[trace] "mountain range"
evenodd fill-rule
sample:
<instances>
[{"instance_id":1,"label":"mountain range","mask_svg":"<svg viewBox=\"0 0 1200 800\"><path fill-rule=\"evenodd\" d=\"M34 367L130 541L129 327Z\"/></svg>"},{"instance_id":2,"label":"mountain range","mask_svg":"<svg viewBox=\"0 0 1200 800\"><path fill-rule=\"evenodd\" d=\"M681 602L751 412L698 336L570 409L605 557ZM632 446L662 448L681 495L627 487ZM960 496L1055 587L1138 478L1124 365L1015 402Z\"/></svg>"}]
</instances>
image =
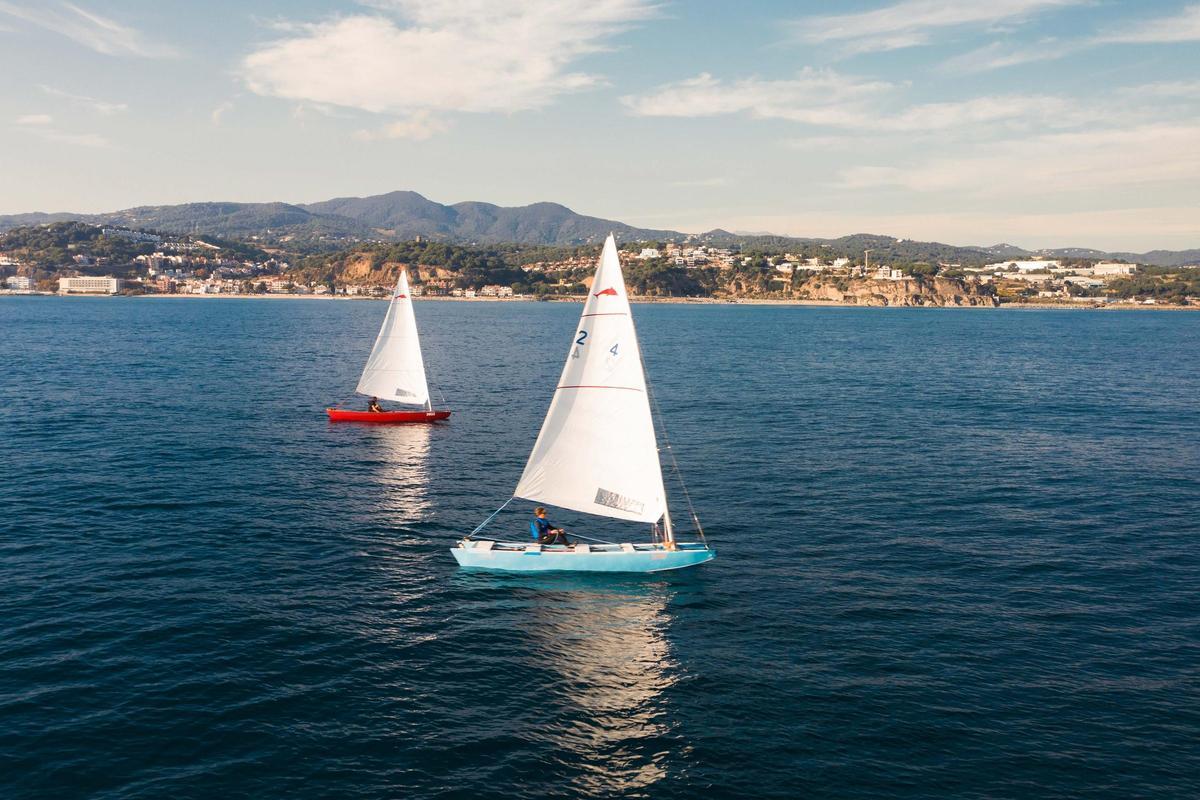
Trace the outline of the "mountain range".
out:
<instances>
[{"instance_id":1,"label":"mountain range","mask_svg":"<svg viewBox=\"0 0 1200 800\"><path fill-rule=\"evenodd\" d=\"M0 232L21 226L72 220L178 234L204 234L232 239L251 239L264 244L289 245L307 250L330 250L360 241L406 241L418 236L451 242L489 244L508 243L555 245L579 245L597 243L611 231L624 240L694 240L706 243L821 248L830 255L857 255L870 247L879 259L932 260L969 264L1001 259L1035 256L1124 260L1166 266L1200 263L1200 249L1181 251L1158 250L1147 253L1108 252L1081 248L1064 248L1032 251L1008 244L966 247L864 234L828 239L786 237L767 234L733 233L719 229L691 235L676 231L639 228L617 221L582 215L558 203L542 202L511 208L473 201L444 205L411 191L396 191L376 196L336 198L311 204L210 202L138 207L100 214L36 213L0 215Z\"/></svg>"}]
</instances>

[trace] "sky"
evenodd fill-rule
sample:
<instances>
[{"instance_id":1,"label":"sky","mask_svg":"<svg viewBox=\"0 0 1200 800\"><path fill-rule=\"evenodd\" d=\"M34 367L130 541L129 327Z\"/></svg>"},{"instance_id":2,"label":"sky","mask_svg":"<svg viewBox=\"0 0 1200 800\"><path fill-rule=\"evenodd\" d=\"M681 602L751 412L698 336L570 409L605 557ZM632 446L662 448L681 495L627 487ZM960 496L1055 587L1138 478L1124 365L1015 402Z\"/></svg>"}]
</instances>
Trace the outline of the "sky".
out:
<instances>
[{"instance_id":1,"label":"sky","mask_svg":"<svg viewBox=\"0 0 1200 800\"><path fill-rule=\"evenodd\" d=\"M714 228L825 237L865 232L967 245L1007 242L1030 248L1078 246L1132 250L1200 248L1200 0L868 0L729 3L704 0L215 0L195 4L147 0L0 0L0 213L46 211L102 212L134 206L212 200L309 202L405 189L445 203L476 199L508 206L554 200L581 212L645 227L697 232Z\"/></svg>"}]
</instances>

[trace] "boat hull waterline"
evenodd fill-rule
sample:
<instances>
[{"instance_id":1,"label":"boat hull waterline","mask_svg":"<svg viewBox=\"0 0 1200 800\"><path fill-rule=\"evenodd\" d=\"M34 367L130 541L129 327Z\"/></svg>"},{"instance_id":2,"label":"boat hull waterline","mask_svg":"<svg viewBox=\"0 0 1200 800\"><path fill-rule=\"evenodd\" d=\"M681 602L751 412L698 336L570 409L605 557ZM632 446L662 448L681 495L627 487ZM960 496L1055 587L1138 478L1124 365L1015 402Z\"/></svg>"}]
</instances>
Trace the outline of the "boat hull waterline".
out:
<instances>
[{"instance_id":1,"label":"boat hull waterline","mask_svg":"<svg viewBox=\"0 0 1200 800\"><path fill-rule=\"evenodd\" d=\"M397 423L424 423L444 420L450 417L452 411L446 410L391 411L376 412L356 411L332 408L327 408L326 412L331 422L357 422L382 424Z\"/></svg>"},{"instance_id":2,"label":"boat hull waterline","mask_svg":"<svg viewBox=\"0 0 1200 800\"><path fill-rule=\"evenodd\" d=\"M518 572L552 572L556 571L626 573L649 573L680 569L699 565L715 558L715 551L701 544L681 543L673 551L660 545L568 546L555 545L545 546L496 542L491 540L462 540L450 551L461 567Z\"/></svg>"}]
</instances>

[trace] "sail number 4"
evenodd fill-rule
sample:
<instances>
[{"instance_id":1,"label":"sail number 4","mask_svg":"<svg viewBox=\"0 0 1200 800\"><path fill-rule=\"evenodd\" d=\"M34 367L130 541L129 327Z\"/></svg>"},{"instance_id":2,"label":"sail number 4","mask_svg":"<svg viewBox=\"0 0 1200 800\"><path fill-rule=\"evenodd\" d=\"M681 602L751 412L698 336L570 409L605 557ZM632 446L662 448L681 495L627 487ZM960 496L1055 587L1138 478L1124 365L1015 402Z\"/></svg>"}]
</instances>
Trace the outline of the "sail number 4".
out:
<instances>
[{"instance_id":1,"label":"sail number 4","mask_svg":"<svg viewBox=\"0 0 1200 800\"><path fill-rule=\"evenodd\" d=\"M579 330L574 343L579 346L585 346L589 334L587 330ZM614 356L618 356L619 343L615 343L608 351ZM579 354L578 347L572 354L572 358L578 358Z\"/></svg>"}]
</instances>

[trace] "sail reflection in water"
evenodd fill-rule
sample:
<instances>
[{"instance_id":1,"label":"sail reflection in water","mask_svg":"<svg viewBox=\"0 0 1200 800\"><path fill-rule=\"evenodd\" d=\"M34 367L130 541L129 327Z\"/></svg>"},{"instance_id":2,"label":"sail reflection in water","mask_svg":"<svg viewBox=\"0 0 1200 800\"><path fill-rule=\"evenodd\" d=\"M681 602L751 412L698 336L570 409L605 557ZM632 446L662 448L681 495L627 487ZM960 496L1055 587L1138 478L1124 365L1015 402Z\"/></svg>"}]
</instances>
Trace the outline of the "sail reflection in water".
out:
<instances>
[{"instance_id":1,"label":"sail reflection in water","mask_svg":"<svg viewBox=\"0 0 1200 800\"><path fill-rule=\"evenodd\" d=\"M555 765L549 767L569 783L563 796L600 797L622 796L650 787L667 777L671 763L687 757L689 748L676 737L667 692L678 681L679 667L670 647L668 604L675 590L668 583L614 582L611 578L573 577L507 577L475 575L467 580L493 582L506 591L529 589L528 625L529 655L541 675L547 703L535 716L541 723L524 732Z\"/></svg>"},{"instance_id":2,"label":"sail reflection in water","mask_svg":"<svg viewBox=\"0 0 1200 800\"><path fill-rule=\"evenodd\" d=\"M429 453L433 429L426 425L407 426L362 426L363 450L372 456L367 481L375 487L374 500L368 514L378 519L387 519L390 524L410 525L427 520L433 508L429 495Z\"/></svg>"}]
</instances>

